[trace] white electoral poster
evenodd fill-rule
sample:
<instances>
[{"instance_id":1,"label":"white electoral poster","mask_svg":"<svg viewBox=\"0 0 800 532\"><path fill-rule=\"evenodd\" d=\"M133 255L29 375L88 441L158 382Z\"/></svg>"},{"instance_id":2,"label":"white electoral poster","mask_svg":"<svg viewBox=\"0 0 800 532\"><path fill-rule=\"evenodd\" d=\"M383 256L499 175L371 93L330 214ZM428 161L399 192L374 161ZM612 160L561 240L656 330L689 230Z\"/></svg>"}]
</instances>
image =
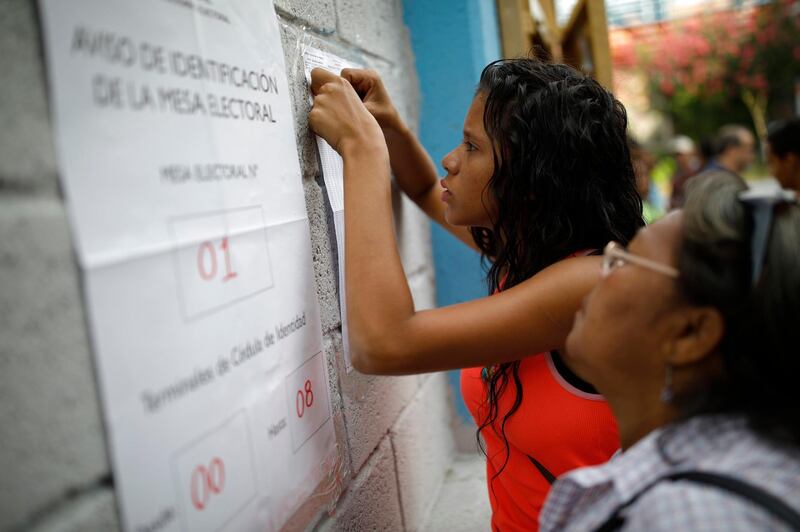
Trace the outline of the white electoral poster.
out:
<instances>
[{"instance_id":1,"label":"white electoral poster","mask_svg":"<svg viewBox=\"0 0 800 532\"><path fill-rule=\"evenodd\" d=\"M313 271L309 232L278 22L270 0L41 0L54 126L62 183L85 281L85 291L114 474L124 526L128 530L278 530L329 473L335 459L335 439Z\"/></svg>"}]
</instances>

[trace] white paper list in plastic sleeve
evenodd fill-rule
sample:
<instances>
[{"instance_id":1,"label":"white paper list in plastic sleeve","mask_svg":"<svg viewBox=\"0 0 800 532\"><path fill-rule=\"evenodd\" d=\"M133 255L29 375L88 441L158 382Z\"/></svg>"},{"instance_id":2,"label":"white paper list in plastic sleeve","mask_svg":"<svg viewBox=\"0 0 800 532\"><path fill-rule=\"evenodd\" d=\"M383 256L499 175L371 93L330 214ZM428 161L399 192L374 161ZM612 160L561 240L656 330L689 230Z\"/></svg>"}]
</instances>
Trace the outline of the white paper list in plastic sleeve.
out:
<instances>
[{"instance_id":1,"label":"white paper list in plastic sleeve","mask_svg":"<svg viewBox=\"0 0 800 532\"><path fill-rule=\"evenodd\" d=\"M330 204L332 209L337 246L339 297L342 327L343 347L346 369L350 373L353 369L350 356L346 301L345 268L345 236L343 162L341 157L322 137L316 136L323 178ZM306 47L303 52L306 79L310 88L310 72L315 68L321 68L337 74L344 68L362 68L364 67L347 61L333 54L310 47Z\"/></svg>"}]
</instances>

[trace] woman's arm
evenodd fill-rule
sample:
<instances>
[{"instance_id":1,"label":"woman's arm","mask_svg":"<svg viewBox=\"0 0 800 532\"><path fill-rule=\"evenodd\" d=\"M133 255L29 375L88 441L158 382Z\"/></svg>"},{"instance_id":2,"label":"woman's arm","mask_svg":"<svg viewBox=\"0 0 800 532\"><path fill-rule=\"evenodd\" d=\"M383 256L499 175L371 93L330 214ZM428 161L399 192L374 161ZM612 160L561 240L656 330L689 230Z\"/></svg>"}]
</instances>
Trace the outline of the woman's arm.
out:
<instances>
[{"instance_id":1,"label":"woman's arm","mask_svg":"<svg viewBox=\"0 0 800 532\"><path fill-rule=\"evenodd\" d=\"M353 69L344 69L341 76L349 81L361 98L365 106L375 118L382 129L389 154L391 168L400 189L432 219L455 236L472 248L478 250L468 228L450 225L445 218L445 207L441 199L443 189L439 183L439 176L436 166L417 138L403 121L393 104L378 74L374 71Z\"/></svg>"},{"instance_id":2,"label":"woman's arm","mask_svg":"<svg viewBox=\"0 0 800 532\"><path fill-rule=\"evenodd\" d=\"M389 278L382 279L386 286L380 286L377 278L368 293L365 286L347 286L351 352L353 363L363 373L394 375L410 374L489 365L516 360L539 353L556 349L563 353L565 341L583 299L596 283L601 261L596 257L582 257L564 261L545 270L520 285L493 296L446 307L417 312L405 305L411 305L410 296L405 300L394 299L400 294L390 295ZM393 298L391 302L384 306L377 291ZM349 283L359 282L347 273Z\"/></svg>"},{"instance_id":3,"label":"woman's arm","mask_svg":"<svg viewBox=\"0 0 800 532\"><path fill-rule=\"evenodd\" d=\"M380 128L346 80L319 69L312 71L312 89L317 96L309 120L313 129L339 151L344 161L345 185L345 246L347 301L351 354L354 366L362 372L378 374L408 374L484 365L513 360L543 351L562 348L575 312L598 278L600 259L596 257L574 258L554 265L521 284L494 296L439 309L416 312L397 249L391 211L389 156Z\"/></svg>"}]
</instances>

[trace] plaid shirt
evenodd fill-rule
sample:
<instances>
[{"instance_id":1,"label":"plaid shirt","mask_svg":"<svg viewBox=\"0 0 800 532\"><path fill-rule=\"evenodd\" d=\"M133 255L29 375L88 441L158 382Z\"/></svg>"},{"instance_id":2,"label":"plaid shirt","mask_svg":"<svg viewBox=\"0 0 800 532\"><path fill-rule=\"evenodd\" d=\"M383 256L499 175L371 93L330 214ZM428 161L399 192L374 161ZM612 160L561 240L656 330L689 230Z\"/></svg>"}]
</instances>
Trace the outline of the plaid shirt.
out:
<instances>
[{"instance_id":1,"label":"plaid shirt","mask_svg":"<svg viewBox=\"0 0 800 532\"><path fill-rule=\"evenodd\" d=\"M701 470L733 475L780 498L800 512L800 449L779 446L760 437L748 428L743 417L721 416L699 416L683 423L656 430L625 452L617 454L606 464L576 470L562 477L551 490L540 517L541 532L594 530L606 521L618 507L628 502L658 478L670 473L687 470ZM681 531L724 531L729 532L761 530L779 531L790 530L787 524L748 500L720 488L683 480L656 484L622 513L626 518L623 530L676 532Z\"/></svg>"}]
</instances>

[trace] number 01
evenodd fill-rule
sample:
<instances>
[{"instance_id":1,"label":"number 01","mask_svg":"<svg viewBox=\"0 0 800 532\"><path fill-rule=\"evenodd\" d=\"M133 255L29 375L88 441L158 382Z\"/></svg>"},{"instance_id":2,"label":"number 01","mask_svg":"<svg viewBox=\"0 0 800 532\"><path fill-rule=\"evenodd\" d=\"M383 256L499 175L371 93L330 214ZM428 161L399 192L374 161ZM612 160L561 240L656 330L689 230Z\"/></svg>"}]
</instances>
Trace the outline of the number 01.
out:
<instances>
[{"instance_id":1,"label":"number 01","mask_svg":"<svg viewBox=\"0 0 800 532\"><path fill-rule=\"evenodd\" d=\"M197 262L198 272L201 278L206 281L212 281L217 275L218 269L216 249L212 243L208 241L204 241L198 248L197 257ZM219 248L222 253L225 264L225 274L221 281L225 282L236 277L237 273L233 271L228 240L228 237L224 237L220 243Z\"/></svg>"}]
</instances>

